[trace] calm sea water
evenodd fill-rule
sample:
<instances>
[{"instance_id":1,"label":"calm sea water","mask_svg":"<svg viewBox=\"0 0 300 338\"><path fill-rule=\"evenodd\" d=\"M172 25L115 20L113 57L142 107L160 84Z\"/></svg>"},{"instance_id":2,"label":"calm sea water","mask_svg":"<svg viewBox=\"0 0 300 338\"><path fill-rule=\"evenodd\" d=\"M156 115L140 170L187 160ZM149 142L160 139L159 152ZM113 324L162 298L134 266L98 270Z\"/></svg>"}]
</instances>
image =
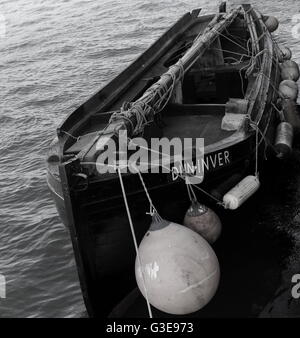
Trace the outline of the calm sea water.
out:
<instances>
[{"instance_id":1,"label":"calm sea water","mask_svg":"<svg viewBox=\"0 0 300 338\"><path fill-rule=\"evenodd\" d=\"M0 0L0 79L0 228L0 273L6 277L7 285L6 299L0 299L0 317L80 317L85 315L85 308L82 299L69 234L60 221L48 192L45 180L45 156L48 146L55 134L55 129L62 119L123 69L142 52L177 19L186 12L203 6L205 13L215 11L218 1L198 0L187 1L171 0L158 1L132 0L121 1L93 0ZM254 1L263 13L275 15L280 19L281 24L277 35L279 41L292 47L295 61L300 62L300 44L291 34L292 16L300 11L299 0L265 0L262 5L260 1ZM296 208L296 201L291 208Z\"/></svg>"}]
</instances>

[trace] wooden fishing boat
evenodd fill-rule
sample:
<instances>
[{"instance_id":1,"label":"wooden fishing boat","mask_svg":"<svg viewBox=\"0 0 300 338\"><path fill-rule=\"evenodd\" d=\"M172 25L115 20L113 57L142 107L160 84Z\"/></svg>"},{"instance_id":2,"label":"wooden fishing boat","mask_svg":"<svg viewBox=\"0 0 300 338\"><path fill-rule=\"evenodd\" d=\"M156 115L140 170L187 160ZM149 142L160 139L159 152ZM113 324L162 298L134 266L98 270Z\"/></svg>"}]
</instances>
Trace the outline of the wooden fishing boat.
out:
<instances>
[{"instance_id":1,"label":"wooden fishing boat","mask_svg":"<svg viewBox=\"0 0 300 338\"><path fill-rule=\"evenodd\" d=\"M227 191L243 177L253 173L261 167L266 147L273 142L278 119L274 104L277 100L280 77L278 51L260 13L249 5L243 5L229 12L223 8L215 15L199 16L199 9L186 14L129 67L64 120L57 130L57 137L51 145L47 162L47 181L61 218L70 231L84 300L90 316L107 316L112 313L120 315L125 306L121 301L136 287L134 272L135 252L117 171L100 174L96 167L99 154L99 142L105 145L110 140L117 140L116 130L126 130L130 138L142 135L147 141L154 137L179 138L204 138L205 145L204 166L204 180L198 187L197 193L199 198L207 197L208 203L221 200L224 193L224 181ZM189 203L184 180L174 178L171 173L144 173L143 178L153 201L162 216L173 221L180 222ZM149 205L138 175L127 173L122 176L138 242L142 239L151 221L147 213ZM129 298L131 306L140 294L133 292ZM234 123L228 127L228 117L233 118ZM123 306L114 309L121 302Z\"/></svg>"}]
</instances>

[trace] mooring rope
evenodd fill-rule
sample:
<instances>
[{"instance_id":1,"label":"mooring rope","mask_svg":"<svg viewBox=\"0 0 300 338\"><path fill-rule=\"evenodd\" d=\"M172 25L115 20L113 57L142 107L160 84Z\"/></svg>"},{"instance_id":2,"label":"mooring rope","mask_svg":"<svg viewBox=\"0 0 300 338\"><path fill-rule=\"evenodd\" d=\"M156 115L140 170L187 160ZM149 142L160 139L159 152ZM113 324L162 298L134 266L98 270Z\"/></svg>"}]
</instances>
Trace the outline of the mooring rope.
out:
<instances>
[{"instance_id":1,"label":"mooring rope","mask_svg":"<svg viewBox=\"0 0 300 338\"><path fill-rule=\"evenodd\" d=\"M130 125L132 130L132 134L135 135L139 134L143 132L145 126L153 122L154 116L164 109L167 104L170 100L173 94L176 83L183 80L184 74L184 67L181 59L176 64L170 67L168 71L161 76L160 80L167 77L171 77L172 82L170 86L165 85L167 84L156 83L151 86L139 99L134 102L128 103L123 104L120 112L116 112L110 117L109 123L119 120L123 120L127 121ZM156 103L152 107L150 103L156 95L158 95L158 99ZM136 119L135 125L132 120L133 115ZM179 69L179 74L177 77L177 69Z\"/></svg>"},{"instance_id":2,"label":"mooring rope","mask_svg":"<svg viewBox=\"0 0 300 338\"><path fill-rule=\"evenodd\" d=\"M188 195L191 202L193 203L197 202L197 198L193 189L193 188L190 184L186 184Z\"/></svg>"},{"instance_id":3,"label":"mooring rope","mask_svg":"<svg viewBox=\"0 0 300 338\"><path fill-rule=\"evenodd\" d=\"M153 217L154 216L160 221L162 221L162 219L154 205L151 198L140 171L135 167L136 170L138 174L143 187L148 200L150 205L150 210L148 214Z\"/></svg>"},{"instance_id":4,"label":"mooring rope","mask_svg":"<svg viewBox=\"0 0 300 338\"><path fill-rule=\"evenodd\" d=\"M221 32L214 29L212 29L215 33L223 37L240 48L246 51L247 52L249 51L243 46L235 41L231 39L227 36L221 33Z\"/></svg>"},{"instance_id":5,"label":"mooring rope","mask_svg":"<svg viewBox=\"0 0 300 338\"><path fill-rule=\"evenodd\" d=\"M151 307L148 296L148 293L145 281L143 268L141 260L139 253L137 241L135 233L131 215L124 186L122 176L120 169L121 168L117 168L118 173L121 187L124 201L130 226L132 234L134 244L137 257L139 266L140 268L145 295L148 311L150 319L151 318L153 318Z\"/></svg>"},{"instance_id":6,"label":"mooring rope","mask_svg":"<svg viewBox=\"0 0 300 338\"><path fill-rule=\"evenodd\" d=\"M281 122L285 122L285 117L283 111L284 110L279 110L277 106L272 102L271 104L273 107L277 112L281 121Z\"/></svg>"},{"instance_id":7,"label":"mooring rope","mask_svg":"<svg viewBox=\"0 0 300 338\"><path fill-rule=\"evenodd\" d=\"M227 35L232 37L232 39L239 43L244 43L248 40L246 39L245 39L239 36L233 34L229 32L227 27L226 27L223 32L226 32Z\"/></svg>"},{"instance_id":8,"label":"mooring rope","mask_svg":"<svg viewBox=\"0 0 300 338\"><path fill-rule=\"evenodd\" d=\"M264 134L259 127L257 122L253 121L249 115L247 115L247 119L249 120L249 124L251 127L253 129L258 132L261 136L261 140L258 143L256 147L258 149L262 142L264 141L266 145L267 145L277 154L279 153L275 147L268 141L266 137L266 134L267 130Z\"/></svg>"},{"instance_id":9,"label":"mooring rope","mask_svg":"<svg viewBox=\"0 0 300 338\"><path fill-rule=\"evenodd\" d=\"M211 49L214 50L215 50L229 53L243 57L251 58L252 56L242 53L240 53L232 51L226 49L218 48L214 47L214 48Z\"/></svg>"},{"instance_id":10,"label":"mooring rope","mask_svg":"<svg viewBox=\"0 0 300 338\"><path fill-rule=\"evenodd\" d=\"M225 206L224 205L223 201L220 200L214 196L198 186L199 185L192 184L191 185L202 193L206 195L216 202L219 205ZM185 179L184 175L183 177L179 176L181 178L184 180L185 180Z\"/></svg>"},{"instance_id":11,"label":"mooring rope","mask_svg":"<svg viewBox=\"0 0 300 338\"><path fill-rule=\"evenodd\" d=\"M73 135L67 132L68 131L61 130L60 132L68 136L77 141L80 141L78 140L82 137L80 136L76 137Z\"/></svg>"}]
</instances>

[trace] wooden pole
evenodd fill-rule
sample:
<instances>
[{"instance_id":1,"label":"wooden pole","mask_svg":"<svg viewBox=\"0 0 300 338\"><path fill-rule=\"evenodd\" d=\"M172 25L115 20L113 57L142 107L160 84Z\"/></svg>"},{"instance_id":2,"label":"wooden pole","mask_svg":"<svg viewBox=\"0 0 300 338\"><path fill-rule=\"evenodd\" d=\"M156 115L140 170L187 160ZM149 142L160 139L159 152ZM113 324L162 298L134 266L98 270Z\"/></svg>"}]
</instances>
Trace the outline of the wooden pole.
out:
<instances>
[{"instance_id":1,"label":"wooden pole","mask_svg":"<svg viewBox=\"0 0 300 338\"><path fill-rule=\"evenodd\" d=\"M154 109L156 104L165 93L165 91L174 85L173 81L177 82L180 78L182 69L186 73L204 53L209 46L227 26L229 26L240 12L242 7L240 6L229 14L221 15L217 14L207 27L203 33L196 38L193 44L181 59L174 65L169 68L168 72L162 75L160 79L145 92L142 97L133 103L131 108L128 112L128 117L131 118L132 123L128 131L128 136L134 130L130 130L135 123L134 109L147 100L147 105ZM151 118L151 116L145 116L147 120ZM149 101L149 96L152 99Z\"/></svg>"},{"instance_id":2,"label":"wooden pole","mask_svg":"<svg viewBox=\"0 0 300 338\"><path fill-rule=\"evenodd\" d=\"M137 124L137 110L141 109L141 105L146 103L151 112L143 113L143 119L146 123L152 121L153 117L153 110L156 114L160 112L155 110L155 109L158 102L166 92L169 89L180 79L182 72L186 73L204 53L207 49L215 40L224 29L229 26L242 10L241 5L234 10L228 13L221 14L217 14L208 25L204 31L196 37L193 44L179 61L174 65L170 67L168 71L161 76L161 78L144 93L141 98L132 103L130 108L126 112L126 118L122 119L121 115L109 123L104 132L97 137L90 146L79 154L79 158L83 160L91 148L104 136L105 138L102 149L105 149L105 144L109 143L109 139L113 139L117 142L119 130L127 130L127 137L132 137ZM98 152L94 155L97 156Z\"/></svg>"}]
</instances>

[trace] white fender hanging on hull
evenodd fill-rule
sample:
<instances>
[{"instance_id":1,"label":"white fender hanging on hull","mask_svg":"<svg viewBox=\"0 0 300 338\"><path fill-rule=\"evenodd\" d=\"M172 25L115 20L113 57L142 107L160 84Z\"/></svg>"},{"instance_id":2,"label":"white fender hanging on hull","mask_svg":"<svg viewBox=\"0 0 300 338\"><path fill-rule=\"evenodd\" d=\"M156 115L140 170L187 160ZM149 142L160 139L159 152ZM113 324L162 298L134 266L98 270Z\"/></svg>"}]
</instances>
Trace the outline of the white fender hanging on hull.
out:
<instances>
[{"instance_id":1,"label":"white fender hanging on hull","mask_svg":"<svg viewBox=\"0 0 300 338\"><path fill-rule=\"evenodd\" d=\"M229 209L234 210L238 208L245 202L258 190L260 186L260 182L258 177L256 176L251 176L251 175L246 177L227 193L225 195L223 198L223 201L225 209Z\"/></svg>"}]
</instances>

